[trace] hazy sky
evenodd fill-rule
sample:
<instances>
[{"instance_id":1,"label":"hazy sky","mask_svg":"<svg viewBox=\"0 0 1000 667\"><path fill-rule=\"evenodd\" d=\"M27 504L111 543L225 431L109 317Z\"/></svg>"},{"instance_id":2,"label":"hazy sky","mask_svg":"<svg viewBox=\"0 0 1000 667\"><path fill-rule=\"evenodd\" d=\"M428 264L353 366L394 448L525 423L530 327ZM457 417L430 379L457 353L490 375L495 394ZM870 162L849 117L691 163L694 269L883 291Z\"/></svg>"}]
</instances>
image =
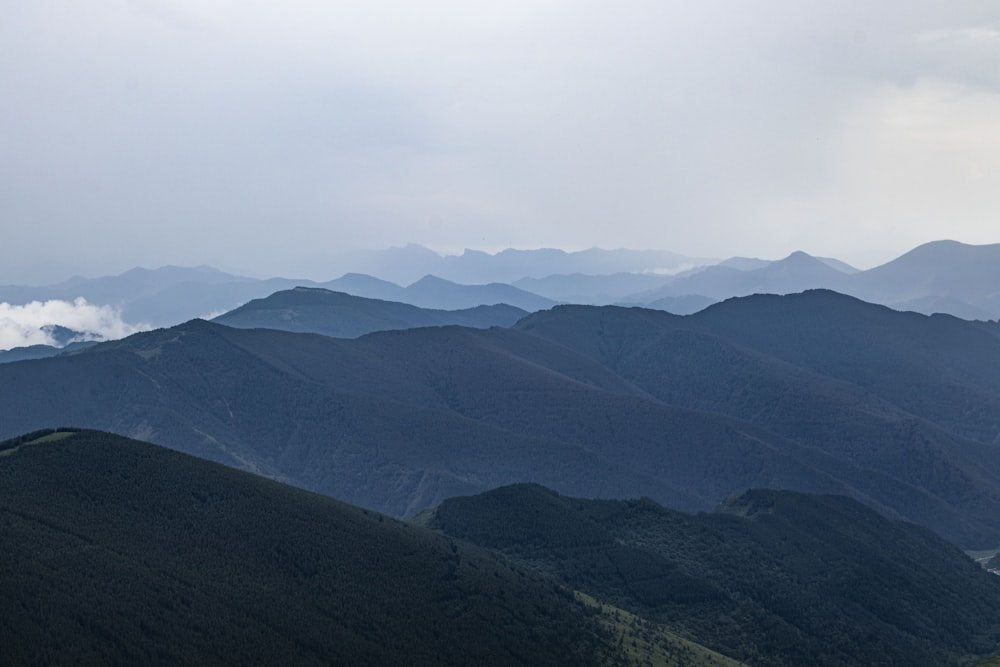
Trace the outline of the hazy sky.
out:
<instances>
[{"instance_id":1,"label":"hazy sky","mask_svg":"<svg viewBox=\"0 0 1000 667\"><path fill-rule=\"evenodd\" d=\"M0 283L119 272L134 265L208 264L258 274L300 274L298 261L357 248L420 243L439 250L598 246L666 249L692 255L782 257L797 248L870 267L929 239L952 238L970 243L1000 242L1000 8L988 1L636 1L380 2L204 0L36 0L3 2L0 42Z\"/></svg>"}]
</instances>

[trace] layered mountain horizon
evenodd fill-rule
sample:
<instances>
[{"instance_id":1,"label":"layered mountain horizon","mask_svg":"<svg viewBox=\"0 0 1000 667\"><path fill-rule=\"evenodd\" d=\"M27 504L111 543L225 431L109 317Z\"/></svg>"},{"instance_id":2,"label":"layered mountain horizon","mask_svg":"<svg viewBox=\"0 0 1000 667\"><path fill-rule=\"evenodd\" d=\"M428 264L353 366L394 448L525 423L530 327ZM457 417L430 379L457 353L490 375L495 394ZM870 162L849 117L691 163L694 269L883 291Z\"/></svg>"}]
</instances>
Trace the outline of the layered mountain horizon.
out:
<instances>
[{"instance_id":1,"label":"layered mountain horizon","mask_svg":"<svg viewBox=\"0 0 1000 667\"><path fill-rule=\"evenodd\" d=\"M595 249L577 252L554 250L507 250L493 254L469 250L461 255L442 256L418 245L372 252L339 266L341 276L325 281L278 277L260 279L231 274L204 265L191 268L166 266L156 269L134 268L120 275L95 278L74 277L57 284L42 286L0 285L0 299L10 323L0 330L0 350L39 344L60 347L60 340L44 332L45 325L83 331L92 339L111 339L139 329L174 325L193 318L213 318L271 294L296 287L319 288L435 310L460 310L501 303L533 313L563 303L594 305L634 305L688 315L722 299L759 293L787 294L817 288L829 289L904 311L950 314L968 320L1000 319L1000 295L994 287L1000 278L1000 244L975 246L948 240L926 243L885 264L861 271L839 260L797 252L775 261L736 257L721 261L686 258L669 252ZM91 309L107 309L98 316L82 312L79 298Z\"/></svg>"},{"instance_id":2,"label":"layered mountain horizon","mask_svg":"<svg viewBox=\"0 0 1000 667\"><path fill-rule=\"evenodd\" d=\"M402 518L450 497L520 481L534 481L571 495L617 498L637 492L684 511L707 510L741 488L753 486L849 495L888 515L921 523L970 549L1000 545L1000 459L1000 338L995 328L950 317L903 313L822 289L786 296L760 295L731 299L686 317L638 307L564 305L518 318L514 326L418 326L342 338L321 335L327 326L343 326L345 306L385 318L388 304L331 292L299 289L277 294L242 312L244 329L198 320L43 359L0 364L1 438L60 422L138 437L307 488Z\"/></svg>"},{"instance_id":3,"label":"layered mountain horizon","mask_svg":"<svg viewBox=\"0 0 1000 667\"><path fill-rule=\"evenodd\" d=\"M1000 320L916 312L898 304L992 304L996 247L941 242L866 272L799 252L773 263L740 258L667 276L650 273L563 274L471 285L427 275L406 286L358 272L319 285L235 277L209 268L141 270L97 281L76 281L119 305L77 298L8 306L4 326L46 341L0 354L0 554L0 620L3 663L143 663L256 662L409 664L792 665L973 665L1000 651L1000 629L991 612L1000 601L1000 393ZM149 330L124 320L145 308L161 314L165 326ZM240 297L230 310L172 324L172 318ZM48 310L77 319L56 325L43 320Z\"/></svg>"}]
</instances>

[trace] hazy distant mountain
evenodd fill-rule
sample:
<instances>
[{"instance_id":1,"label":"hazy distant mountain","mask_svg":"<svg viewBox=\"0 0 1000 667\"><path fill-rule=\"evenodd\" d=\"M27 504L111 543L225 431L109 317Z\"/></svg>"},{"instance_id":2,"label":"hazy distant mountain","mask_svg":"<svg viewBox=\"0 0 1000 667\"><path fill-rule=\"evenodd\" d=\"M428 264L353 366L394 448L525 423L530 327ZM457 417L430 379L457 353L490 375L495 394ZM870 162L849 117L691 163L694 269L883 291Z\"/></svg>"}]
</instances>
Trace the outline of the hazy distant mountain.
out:
<instances>
[{"instance_id":1,"label":"hazy distant mountain","mask_svg":"<svg viewBox=\"0 0 1000 667\"><path fill-rule=\"evenodd\" d=\"M954 299L961 304L960 308L971 307L989 313L992 320L1000 316L1000 244L986 245L969 245L951 241L937 241L920 246L890 262L853 276L846 291L860 298L890 305L913 303L932 297Z\"/></svg>"},{"instance_id":2,"label":"hazy distant mountain","mask_svg":"<svg viewBox=\"0 0 1000 667\"><path fill-rule=\"evenodd\" d=\"M364 274L346 274L340 278L320 284L323 288L368 298L405 303L423 308L443 310L456 310L472 308L482 305L506 304L530 312L555 306L555 301L508 284L497 283L485 284L460 284L431 275L427 275L405 287Z\"/></svg>"},{"instance_id":3,"label":"hazy distant mountain","mask_svg":"<svg viewBox=\"0 0 1000 667\"><path fill-rule=\"evenodd\" d=\"M222 283L203 283L195 281L187 281L170 285L153 294L122 304L122 316L127 322L146 323L156 326L169 326L197 317L207 317L230 310L255 298L259 298L280 290L289 289L300 285L315 286L310 281L276 278L265 280L243 279Z\"/></svg>"},{"instance_id":4,"label":"hazy distant mountain","mask_svg":"<svg viewBox=\"0 0 1000 667\"><path fill-rule=\"evenodd\" d=\"M594 248L582 251L570 252L552 248L528 250L508 249L495 253L467 249L460 255L441 255L415 243L402 247L349 253L330 258L326 265L341 272L366 273L401 284L409 284L428 274L464 284L476 284L496 282L511 283L522 278L542 278L549 275L582 273L592 275L622 273L672 273L687 268L713 262L703 258L693 258L666 251L617 249L609 250Z\"/></svg>"},{"instance_id":5,"label":"hazy distant mountain","mask_svg":"<svg viewBox=\"0 0 1000 667\"><path fill-rule=\"evenodd\" d=\"M798 252L776 262L735 257L716 265L684 269L695 263L665 252L594 249L572 253L557 250L505 251L493 255L476 251L445 257L417 245L364 254L370 261L357 263L371 275L351 271L324 283L300 279L275 278L260 280L223 273L209 267L134 269L121 275L90 279L77 278L47 287L0 286L0 302L19 304L34 300L86 298L90 303L119 307L125 322L167 326L195 317L216 316L256 298L296 286L321 287L360 296L408 303L421 307L453 310L503 302L533 312L558 302L600 304L626 303L691 312L692 307L660 299L702 297L701 303L757 293L793 293L815 288L831 289L903 310L950 313L963 318L1000 318L1000 251L1000 245L975 246L945 241L923 245L891 262L862 272L836 259L814 257Z\"/></svg>"},{"instance_id":6,"label":"hazy distant mountain","mask_svg":"<svg viewBox=\"0 0 1000 667\"><path fill-rule=\"evenodd\" d=\"M772 262L760 268L746 270L722 265L708 267L703 270L679 277L656 290L635 295L629 300L647 303L668 296L700 295L716 300L759 293L787 294L820 287L837 290L849 276L821 260L802 252L796 252L781 260Z\"/></svg>"},{"instance_id":7,"label":"hazy distant mountain","mask_svg":"<svg viewBox=\"0 0 1000 667\"><path fill-rule=\"evenodd\" d=\"M225 273L209 267L189 268L167 266L154 269L135 268L119 275L88 279L77 277L55 285L36 287L14 286L0 286L0 302L20 304L36 301L59 300L72 301L80 296L95 305L109 305L119 309L124 320L133 324L145 323L154 326L169 326L192 318L228 311L251 299L310 282L276 278L264 281Z\"/></svg>"},{"instance_id":8,"label":"hazy distant mountain","mask_svg":"<svg viewBox=\"0 0 1000 667\"><path fill-rule=\"evenodd\" d=\"M555 274L575 274L608 275L623 273L645 274L660 273L673 273L683 269L712 262L703 258L693 258L666 251L591 248L587 250L570 252L554 249L524 250L508 249L493 255L467 249L462 255L444 257L443 268L436 274L460 282L513 282L523 278L542 278Z\"/></svg>"},{"instance_id":9,"label":"hazy distant mountain","mask_svg":"<svg viewBox=\"0 0 1000 667\"><path fill-rule=\"evenodd\" d=\"M743 271L749 271L763 268L772 263L772 260L765 260L757 258L739 257L732 257L718 263L717 266L725 267ZM699 267L702 269L708 267Z\"/></svg>"},{"instance_id":10,"label":"hazy distant mountain","mask_svg":"<svg viewBox=\"0 0 1000 667\"><path fill-rule=\"evenodd\" d=\"M559 302L593 305L608 305L616 303L638 292L648 292L662 286L670 278L662 275L638 273L619 273L603 275L577 274L559 274L549 275L543 278L524 278L512 282L514 286Z\"/></svg>"},{"instance_id":11,"label":"hazy distant mountain","mask_svg":"<svg viewBox=\"0 0 1000 667\"><path fill-rule=\"evenodd\" d=\"M867 290L882 298L917 298L928 294L951 295L963 294L978 297L995 296L1000 290L1000 244L986 245L969 245L951 241L938 241L922 245L892 261L864 272L864 279L858 282Z\"/></svg>"},{"instance_id":12,"label":"hazy distant mountain","mask_svg":"<svg viewBox=\"0 0 1000 667\"><path fill-rule=\"evenodd\" d=\"M616 611L580 603L565 587L472 546L390 518L165 449L101 432L39 432L0 445L0 494L4 499L0 548L0 664L38 664L573 665L664 663L673 651L703 656L705 665L736 665L647 623L634 631L612 632ZM628 662L623 646L641 645Z\"/></svg>"},{"instance_id":13,"label":"hazy distant mountain","mask_svg":"<svg viewBox=\"0 0 1000 667\"><path fill-rule=\"evenodd\" d=\"M764 268L773 263L773 260L765 260L757 258L737 257L732 257L718 263L718 266L722 266L736 269L744 271L750 271ZM858 269L840 260L834 258L818 257L814 258L842 273L850 275L858 272Z\"/></svg>"},{"instance_id":14,"label":"hazy distant mountain","mask_svg":"<svg viewBox=\"0 0 1000 667\"><path fill-rule=\"evenodd\" d=\"M503 303L529 311L550 307L553 301L504 284L461 285L428 275L405 288L385 280L362 274L346 274L339 278L320 284L308 280L277 278L262 280L227 274L207 267L192 268L164 267L155 270L135 269L120 275L93 279L75 278L62 284L45 287L0 286L0 302L23 303L33 300L72 300L81 296L91 304L115 306L127 323L169 326L198 317L213 317L232 310L252 300L295 287L320 287L364 297L407 303L424 308L456 310Z\"/></svg>"},{"instance_id":15,"label":"hazy distant mountain","mask_svg":"<svg viewBox=\"0 0 1000 667\"><path fill-rule=\"evenodd\" d=\"M40 330L44 330L54 342L56 346L63 347L69 344L85 340L92 334L88 332L77 331L60 325L43 325Z\"/></svg>"},{"instance_id":16,"label":"hazy distant mountain","mask_svg":"<svg viewBox=\"0 0 1000 667\"><path fill-rule=\"evenodd\" d=\"M339 278L323 283L320 286L326 289L343 292L357 296L388 301L406 302L406 293L405 288L394 283L365 274L347 273Z\"/></svg>"},{"instance_id":17,"label":"hazy distant mountain","mask_svg":"<svg viewBox=\"0 0 1000 667\"><path fill-rule=\"evenodd\" d=\"M345 273L368 274L398 284L409 284L423 276L438 272L441 267L442 255L419 244L412 243L401 247L393 247L376 250L364 250L343 253L326 258L321 262L313 262L312 274L339 275Z\"/></svg>"},{"instance_id":18,"label":"hazy distant mountain","mask_svg":"<svg viewBox=\"0 0 1000 667\"><path fill-rule=\"evenodd\" d=\"M816 257L822 262L844 274L851 275L859 272L860 270L847 263L835 258Z\"/></svg>"},{"instance_id":19,"label":"hazy distant mountain","mask_svg":"<svg viewBox=\"0 0 1000 667\"><path fill-rule=\"evenodd\" d=\"M966 319L1000 319L1000 244L977 246L948 241L939 241L923 245L886 264L861 272L835 259L814 257L798 252L782 260L762 264L760 259L732 258L721 263L674 277L660 290L635 293L622 301L648 305L660 297L699 294L718 300L757 293L788 294L816 288L830 289L901 310L912 310L928 314L942 312Z\"/></svg>"},{"instance_id":20,"label":"hazy distant mountain","mask_svg":"<svg viewBox=\"0 0 1000 667\"><path fill-rule=\"evenodd\" d=\"M375 331L403 329L426 326L460 325L475 328L510 327L528 312L505 304L478 307L462 310L440 310L424 309L407 304L360 297L319 288L298 287L291 290L281 291L262 299L256 299L213 320L218 323L239 328L268 328L289 331L317 333L334 337L353 338Z\"/></svg>"},{"instance_id":21,"label":"hazy distant mountain","mask_svg":"<svg viewBox=\"0 0 1000 667\"><path fill-rule=\"evenodd\" d=\"M217 284L253 280L228 274L206 266L188 268L172 266L166 266L156 269L134 268L119 275L94 278L75 277L58 284L38 287L16 286L0 286L0 301L11 303L24 303L35 300L61 299L70 300L82 296L92 303L118 305L134 301L152 295L169 286L181 283Z\"/></svg>"},{"instance_id":22,"label":"hazy distant mountain","mask_svg":"<svg viewBox=\"0 0 1000 667\"><path fill-rule=\"evenodd\" d=\"M942 296L930 295L909 300L895 302L891 304L892 308L902 311L911 311L929 315L937 313L949 314L967 320L988 320L998 318L999 310L975 307L957 298L949 296Z\"/></svg>"},{"instance_id":23,"label":"hazy distant mountain","mask_svg":"<svg viewBox=\"0 0 1000 667\"><path fill-rule=\"evenodd\" d=\"M0 350L0 363L5 363L17 361L46 358L70 351L83 349L96 344L96 341L79 341L67 344L61 347L46 345L35 345L13 348L9 350Z\"/></svg>"},{"instance_id":24,"label":"hazy distant mountain","mask_svg":"<svg viewBox=\"0 0 1000 667\"><path fill-rule=\"evenodd\" d=\"M662 310L679 315L686 315L695 313L717 302L715 300L699 295L686 295L684 296L669 296L656 299L644 304L645 307Z\"/></svg>"},{"instance_id":25,"label":"hazy distant mountain","mask_svg":"<svg viewBox=\"0 0 1000 667\"><path fill-rule=\"evenodd\" d=\"M563 306L524 317L514 329L425 328L371 334L352 340L265 330L238 330L198 321L49 359L0 365L0 438L60 421L135 435L401 516L448 498L518 481L535 481L570 494L603 497L647 496L682 510L708 509L739 489L758 486L848 494L891 516L917 521L966 546L1000 544L1000 466L994 443L1000 423L1000 338L980 324L894 311L829 292L814 292L788 297L752 297L722 302L687 318L642 308Z\"/></svg>"},{"instance_id":26,"label":"hazy distant mountain","mask_svg":"<svg viewBox=\"0 0 1000 667\"><path fill-rule=\"evenodd\" d=\"M691 516L663 508L648 500L608 501L567 498L535 485L516 485L472 497L450 499L420 519L447 534L498 551L519 564L552 574L567 584L602 599L608 599L641 616L669 624L710 647L754 665L938 665L962 663L969 653L988 655L998 650L994 609L1000 602L1000 578L990 575L952 545L913 524L890 521L845 497L804 495L785 491L751 490L729 499L711 513Z\"/></svg>"},{"instance_id":27,"label":"hazy distant mountain","mask_svg":"<svg viewBox=\"0 0 1000 667\"><path fill-rule=\"evenodd\" d=\"M470 308L480 305L506 304L528 311L536 311L556 305L554 301L506 284L498 283L466 285L456 283L429 275L404 288L406 302L425 308L443 309L452 310Z\"/></svg>"}]
</instances>

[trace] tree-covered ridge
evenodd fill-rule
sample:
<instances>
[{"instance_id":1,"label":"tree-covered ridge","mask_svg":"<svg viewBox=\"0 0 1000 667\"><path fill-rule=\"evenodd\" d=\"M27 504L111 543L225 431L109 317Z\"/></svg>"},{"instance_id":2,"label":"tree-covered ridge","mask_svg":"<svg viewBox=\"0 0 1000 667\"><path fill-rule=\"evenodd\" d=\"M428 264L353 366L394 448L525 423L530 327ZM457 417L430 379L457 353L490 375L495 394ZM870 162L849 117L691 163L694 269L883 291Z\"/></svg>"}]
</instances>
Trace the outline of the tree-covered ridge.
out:
<instances>
[{"instance_id":1,"label":"tree-covered ridge","mask_svg":"<svg viewBox=\"0 0 1000 667\"><path fill-rule=\"evenodd\" d=\"M1000 340L985 325L893 311L828 292L817 291L788 297L761 296L724 302L687 318L639 308L562 307L529 316L512 329L477 330L453 326L373 333L351 340L269 330L241 330L197 320L56 358L0 365L0 438L60 422L136 436L403 518L448 498L524 481L536 482L570 496L623 498L642 495L684 511L708 510L735 491L755 487L850 495L886 515L922 523L965 548L984 549L1000 545L1000 463L994 441L1000 431Z\"/></svg>"},{"instance_id":2,"label":"tree-covered ridge","mask_svg":"<svg viewBox=\"0 0 1000 667\"><path fill-rule=\"evenodd\" d=\"M528 312L505 304L485 305L457 310L445 310L422 308L405 303L366 298L320 288L296 287L253 300L231 311L215 317L213 321L236 328L267 328L298 332L316 333L335 337L354 338L371 332L430 326L458 325L479 328L497 326L510 327Z\"/></svg>"},{"instance_id":3,"label":"tree-covered ridge","mask_svg":"<svg viewBox=\"0 0 1000 667\"><path fill-rule=\"evenodd\" d=\"M569 588L476 548L369 511L148 444L98 431L36 432L0 447L0 547L0 661L4 664L485 664L507 665L604 664L733 664L698 647L678 643L658 629L622 633L609 626L612 612L576 598ZM628 653L619 642L650 638L643 651Z\"/></svg>"},{"instance_id":4,"label":"tree-covered ridge","mask_svg":"<svg viewBox=\"0 0 1000 667\"><path fill-rule=\"evenodd\" d=\"M1000 626L994 613L1000 603L1000 581L930 531L907 523L888 520L849 498L756 490L734 497L710 514L689 515L669 510L648 500L606 501L568 498L534 485L514 485L471 497L450 499L419 520L450 535L497 550L519 563L553 575L572 586L649 619L677 628L705 645L755 665L933 665L962 664L1000 649Z\"/></svg>"}]
</instances>

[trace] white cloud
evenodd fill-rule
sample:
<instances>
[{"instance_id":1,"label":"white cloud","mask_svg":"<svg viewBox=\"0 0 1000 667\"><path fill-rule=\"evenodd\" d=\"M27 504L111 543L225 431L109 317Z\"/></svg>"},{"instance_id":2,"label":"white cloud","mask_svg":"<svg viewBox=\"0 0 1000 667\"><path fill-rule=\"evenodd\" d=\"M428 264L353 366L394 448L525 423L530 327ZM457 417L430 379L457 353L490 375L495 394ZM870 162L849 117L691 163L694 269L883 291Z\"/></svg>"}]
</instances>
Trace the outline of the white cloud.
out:
<instances>
[{"instance_id":1,"label":"white cloud","mask_svg":"<svg viewBox=\"0 0 1000 667\"><path fill-rule=\"evenodd\" d=\"M111 306L89 304L84 298L78 298L71 302L61 300L37 301L16 305L0 302L0 350L37 344L56 345L57 341L45 327L61 326L80 333L79 340L107 340L121 338L136 332L149 329L148 325L134 325L123 321L119 311Z\"/></svg>"}]
</instances>

